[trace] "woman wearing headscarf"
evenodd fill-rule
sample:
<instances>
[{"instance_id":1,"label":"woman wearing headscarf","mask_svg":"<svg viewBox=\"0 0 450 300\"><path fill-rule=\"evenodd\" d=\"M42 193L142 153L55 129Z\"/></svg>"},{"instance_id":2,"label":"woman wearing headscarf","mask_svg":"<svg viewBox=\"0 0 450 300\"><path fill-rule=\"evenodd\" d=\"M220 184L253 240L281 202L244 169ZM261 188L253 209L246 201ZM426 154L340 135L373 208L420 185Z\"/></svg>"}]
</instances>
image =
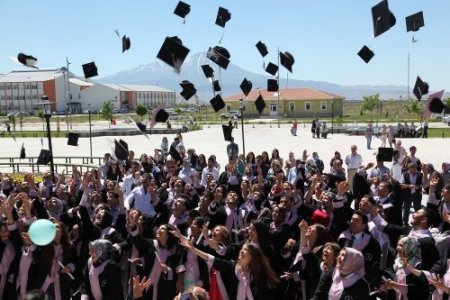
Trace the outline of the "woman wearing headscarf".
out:
<instances>
[{"instance_id":1,"label":"woman wearing headscarf","mask_svg":"<svg viewBox=\"0 0 450 300\"><path fill-rule=\"evenodd\" d=\"M321 258L320 266L321 274L317 287L312 298L310 299L317 300L328 300L328 293L332 284L332 280L337 261L337 258L341 250L340 246L336 243L328 242L323 247Z\"/></svg>"},{"instance_id":2,"label":"woman wearing headscarf","mask_svg":"<svg viewBox=\"0 0 450 300\"><path fill-rule=\"evenodd\" d=\"M361 300L366 299L370 299L369 292L370 292L368 283L364 278L365 273L364 264L365 262L363 254L358 250L351 248L343 248L341 251L337 259L336 267L333 274L333 281L328 294L328 299L332 300L357 299Z\"/></svg>"},{"instance_id":3,"label":"woman wearing headscarf","mask_svg":"<svg viewBox=\"0 0 450 300\"><path fill-rule=\"evenodd\" d=\"M97 300L108 299L124 299L122 284L122 273L119 265L112 260L112 245L110 241L103 239L93 241L89 245L89 251L90 257L83 274L81 289L81 300L86 300L93 299Z\"/></svg>"}]
</instances>

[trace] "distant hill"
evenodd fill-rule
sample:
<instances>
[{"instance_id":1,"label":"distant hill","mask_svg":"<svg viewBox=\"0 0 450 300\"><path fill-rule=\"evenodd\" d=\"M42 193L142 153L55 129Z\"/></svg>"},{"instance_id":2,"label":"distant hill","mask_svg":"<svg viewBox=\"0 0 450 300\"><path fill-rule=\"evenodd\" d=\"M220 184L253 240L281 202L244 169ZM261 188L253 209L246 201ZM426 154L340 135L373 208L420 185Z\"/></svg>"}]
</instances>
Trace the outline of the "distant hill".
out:
<instances>
[{"instance_id":1,"label":"distant hill","mask_svg":"<svg viewBox=\"0 0 450 300\"><path fill-rule=\"evenodd\" d=\"M181 74L176 74L168 65L157 59L153 62L149 64L143 65L108 76L102 78L97 81L102 83L143 84L156 85L175 90L179 93L181 90L179 83L183 80L189 80L194 84L198 91L199 101L208 101L212 98L213 94L211 85L204 75L200 66L206 64L210 64L213 68L217 79L221 79L222 94L223 98L240 93L241 93L239 86L245 77L253 83L253 89L257 88L266 89L267 78L271 78L268 73L267 76L250 72L243 69L238 66L231 63L226 70L221 70L201 53L197 53L187 58L182 67ZM309 81L288 79L288 88L301 87L307 87L343 96L349 100L360 100L363 96L379 93L381 99L397 99L400 97L406 97L406 87L402 86L386 85L375 85L377 86L365 85L345 86L322 81ZM286 78L282 78L280 82L280 88L286 88Z\"/></svg>"}]
</instances>

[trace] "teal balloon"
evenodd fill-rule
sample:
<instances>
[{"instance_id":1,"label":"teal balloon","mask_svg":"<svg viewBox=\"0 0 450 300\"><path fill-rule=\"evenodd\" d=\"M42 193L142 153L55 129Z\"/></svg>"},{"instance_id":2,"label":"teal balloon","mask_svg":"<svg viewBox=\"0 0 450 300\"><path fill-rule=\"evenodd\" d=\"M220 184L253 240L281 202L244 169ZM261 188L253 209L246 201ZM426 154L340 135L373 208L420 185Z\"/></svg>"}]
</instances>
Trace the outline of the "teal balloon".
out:
<instances>
[{"instance_id":1,"label":"teal balloon","mask_svg":"<svg viewBox=\"0 0 450 300\"><path fill-rule=\"evenodd\" d=\"M40 219L33 222L30 227L28 233L30 238L33 243L40 246L44 246L50 244L54 239L56 235L56 227L54 223L46 219Z\"/></svg>"}]
</instances>

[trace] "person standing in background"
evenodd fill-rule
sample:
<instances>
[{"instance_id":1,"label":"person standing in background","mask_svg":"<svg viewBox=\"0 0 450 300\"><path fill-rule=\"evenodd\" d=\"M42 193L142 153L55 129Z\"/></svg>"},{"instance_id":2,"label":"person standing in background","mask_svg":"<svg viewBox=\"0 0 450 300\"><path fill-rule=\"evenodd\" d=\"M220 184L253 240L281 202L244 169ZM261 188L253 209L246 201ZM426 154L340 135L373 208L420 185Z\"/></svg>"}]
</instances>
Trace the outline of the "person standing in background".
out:
<instances>
[{"instance_id":1,"label":"person standing in background","mask_svg":"<svg viewBox=\"0 0 450 300\"><path fill-rule=\"evenodd\" d=\"M371 145L372 137L374 132L373 129L372 124L373 123L369 122L367 127L365 131L365 135L367 143L367 149L371 149Z\"/></svg>"},{"instance_id":2,"label":"person standing in background","mask_svg":"<svg viewBox=\"0 0 450 300\"><path fill-rule=\"evenodd\" d=\"M428 138L428 125L429 127L428 121L429 120L425 119L423 125L423 133L422 138Z\"/></svg>"},{"instance_id":3,"label":"person standing in background","mask_svg":"<svg viewBox=\"0 0 450 300\"><path fill-rule=\"evenodd\" d=\"M345 159L345 162L347 166L347 179L349 186L350 190L353 190L353 179L360 166L362 165L362 159L361 155L357 152L357 146L352 144L351 149L351 154L347 155Z\"/></svg>"}]
</instances>

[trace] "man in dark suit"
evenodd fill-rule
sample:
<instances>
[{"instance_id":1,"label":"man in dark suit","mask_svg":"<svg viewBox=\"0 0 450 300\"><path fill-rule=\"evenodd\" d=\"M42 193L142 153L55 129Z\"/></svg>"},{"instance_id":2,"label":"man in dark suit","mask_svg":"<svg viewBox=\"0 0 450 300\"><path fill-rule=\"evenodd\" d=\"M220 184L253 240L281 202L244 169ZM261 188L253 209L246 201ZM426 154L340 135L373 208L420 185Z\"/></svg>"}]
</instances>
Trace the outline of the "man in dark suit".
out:
<instances>
[{"instance_id":1,"label":"man in dark suit","mask_svg":"<svg viewBox=\"0 0 450 300\"><path fill-rule=\"evenodd\" d=\"M417 212L421 207L422 193L422 184L423 174L417 171L417 164L412 162L408 164L408 170L402 174L402 179L400 183L402 190L404 202L403 207L403 221L406 226L408 224L410 212L411 204L412 203L415 211Z\"/></svg>"}]
</instances>

